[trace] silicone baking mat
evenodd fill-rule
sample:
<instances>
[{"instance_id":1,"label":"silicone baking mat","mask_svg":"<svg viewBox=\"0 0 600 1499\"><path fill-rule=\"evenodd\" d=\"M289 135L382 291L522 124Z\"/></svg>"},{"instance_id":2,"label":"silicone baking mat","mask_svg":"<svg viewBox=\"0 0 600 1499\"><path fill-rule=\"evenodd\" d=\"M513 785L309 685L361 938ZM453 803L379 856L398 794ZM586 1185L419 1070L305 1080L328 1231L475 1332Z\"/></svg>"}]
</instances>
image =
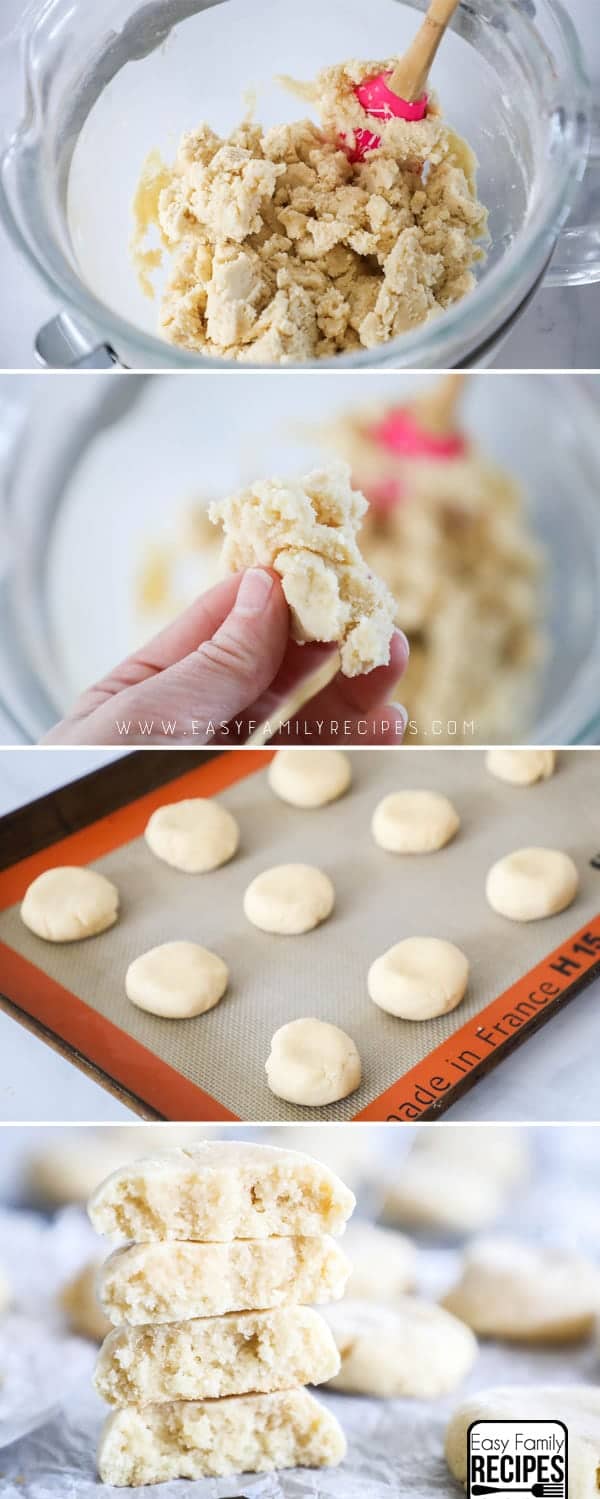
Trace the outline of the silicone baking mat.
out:
<instances>
[{"instance_id":1,"label":"silicone baking mat","mask_svg":"<svg viewBox=\"0 0 600 1499\"><path fill-rule=\"evenodd\" d=\"M526 790L505 785L488 774L481 751L353 751L353 788L342 800L315 812L300 811L274 798L267 780L268 752L183 753L176 757L146 751L91 777L106 816L86 814L86 779L75 784L63 807L77 800L76 830L61 838L55 798L45 799L31 812L31 827L46 819L50 844L0 873L0 991L15 1010L83 1063L101 1069L106 1081L145 1108L172 1120L410 1119L433 1117L600 972L600 867L593 816L600 787L600 757L593 751L564 751L554 778ZM431 935L452 940L470 956L471 980L464 1003L450 1015L422 1023L401 1021L382 1012L367 998L366 975L373 958L408 935ZM351 1097L322 1109L298 1108L271 1095L264 1070L274 1030L301 1015L331 1020L354 1037L363 1061L363 1084ZM145 1014L128 1003L123 981L130 960L161 941L185 938L199 941L223 956L231 972L225 999L208 1014L177 1023ZM121 893L121 917L113 929L83 943L52 946L25 930L18 905L33 876L60 863L88 863L115 881ZM188 796L217 794L241 824L240 852L229 864L207 875L186 876L154 858L143 840L144 825L156 805ZM532 843L562 848L576 860L582 885L573 907L552 919L523 925L508 922L489 909L484 894L486 871L501 854ZM247 922L242 905L245 888L260 870L286 862L314 863L328 872L336 888L333 917L313 932L293 939L260 933ZM369 829L373 810L380 797L400 787L436 788L452 797L461 817L461 831L450 845L434 855L398 857L376 848ZM148 792L139 777L171 778Z\"/></svg>"}]
</instances>

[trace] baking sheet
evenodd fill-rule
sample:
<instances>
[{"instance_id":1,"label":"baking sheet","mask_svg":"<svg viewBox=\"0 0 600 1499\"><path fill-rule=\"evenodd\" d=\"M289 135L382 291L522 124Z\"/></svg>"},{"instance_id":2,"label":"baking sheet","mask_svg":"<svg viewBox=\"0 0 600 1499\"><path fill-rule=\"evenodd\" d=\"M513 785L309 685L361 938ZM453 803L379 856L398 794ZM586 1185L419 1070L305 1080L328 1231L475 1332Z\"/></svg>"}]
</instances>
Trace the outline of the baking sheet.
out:
<instances>
[{"instance_id":1,"label":"baking sheet","mask_svg":"<svg viewBox=\"0 0 600 1499\"><path fill-rule=\"evenodd\" d=\"M195 1088L222 1108L222 1116L248 1120L351 1119L359 1115L415 1118L427 1111L425 1084L432 1055L437 1078L443 1055L451 1082L459 1088L476 1068L473 1043L483 1011L563 944L572 946L557 987L580 981L597 969L600 949L570 939L599 921L600 869L594 866L600 761L594 751L564 751L553 779L526 790L505 785L487 774L482 751L418 750L352 752L352 792L329 807L307 814L274 798L267 783L266 756L255 762L251 751L222 756L206 766L200 754L194 770L104 822L100 840L108 850L90 862L119 886L122 899L121 918L112 930L81 944L51 946L27 931L20 919L16 887L25 888L23 865L0 877L0 902L10 888L10 904L0 914L0 985L19 1004L1 977L13 954L50 980L67 1031L74 997L86 1005L77 1043L85 1052L86 1016L93 1037L107 1021L113 1045L141 1047L151 1073L164 1067L171 1082L167 1117L219 1117L219 1113L192 1112ZM401 1021L378 1010L367 997L366 976L371 961L387 948L408 935L432 935L454 941L471 959L472 975L466 999L452 1014L422 1023ZM263 1070L275 1029L300 1016L315 1016L340 1026L354 1038L363 1060L363 1082L351 1097L322 1109L301 1109L272 1096ZM215 1010L189 1021L169 1022L137 1011L125 997L124 978L128 963L147 948L175 938L197 940L222 955L231 970L228 994ZM207 875L188 877L153 858L141 834L149 807L187 795L213 793L216 764L222 801L239 819L241 848L233 862ZM490 864L507 852L534 843L562 848L576 860L582 885L573 907L549 920L522 925L507 922L488 908L483 887ZM337 892L334 916L315 931L294 939L257 932L245 919L242 904L246 887L261 870L284 862L313 862L330 874ZM451 796L462 819L458 837L435 855L399 857L376 848L369 830L373 810L380 797L400 787L434 788ZM72 858L70 839L36 857L35 871L64 862L86 862L86 835L98 844L98 824L76 836L78 857ZM482 1042L480 1064L488 1066L502 1050ZM550 1005L527 1018L535 1026L550 1012ZM408 1076L418 1101L406 1106ZM528 979L521 998L533 992ZM470 1046L462 1045L469 1025Z\"/></svg>"}]
</instances>

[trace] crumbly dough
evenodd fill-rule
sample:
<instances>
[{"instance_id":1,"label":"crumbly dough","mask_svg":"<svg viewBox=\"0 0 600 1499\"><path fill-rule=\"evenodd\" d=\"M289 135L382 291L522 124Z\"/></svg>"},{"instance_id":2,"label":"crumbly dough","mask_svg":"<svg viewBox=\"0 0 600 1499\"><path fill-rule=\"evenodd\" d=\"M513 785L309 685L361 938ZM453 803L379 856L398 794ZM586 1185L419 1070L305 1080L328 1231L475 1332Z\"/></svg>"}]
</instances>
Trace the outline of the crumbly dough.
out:
<instances>
[{"instance_id":1,"label":"crumbly dough","mask_svg":"<svg viewBox=\"0 0 600 1499\"><path fill-rule=\"evenodd\" d=\"M171 866L186 873L203 873L214 869L229 861L236 853L239 843L239 827L232 814L213 799L193 798L161 806L151 816L145 830L146 842L156 856Z\"/></svg>"},{"instance_id":2,"label":"crumbly dough","mask_svg":"<svg viewBox=\"0 0 600 1499\"><path fill-rule=\"evenodd\" d=\"M497 748L488 751L486 757L486 766L489 772L498 779L513 785L528 786L550 777L554 774L556 762L556 751L549 749L515 749Z\"/></svg>"},{"instance_id":3,"label":"crumbly dough","mask_svg":"<svg viewBox=\"0 0 600 1499\"><path fill-rule=\"evenodd\" d=\"M292 1103L308 1106L324 1106L346 1097L360 1086L362 1072L360 1055L352 1038L335 1025L313 1018L303 1018L287 1023L274 1033L266 1066L269 1087L274 1095Z\"/></svg>"},{"instance_id":4,"label":"crumbly dough","mask_svg":"<svg viewBox=\"0 0 600 1499\"><path fill-rule=\"evenodd\" d=\"M546 918L567 908L574 901L579 885L578 871L572 859L562 851L534 847L518 850L497 861L489 871L486 883L487 900L494 911L511 920L524 922Z\"/></svg>"},{"instance_id":5,"label":"crumbly dough","mask_svg":"<svg viewBox=\"0 0 600 1499\"><path fill-rule=\"evenodd\" d=\"M111 1329L111 1325L98 1300L96 1292L96 1285L99 1268L99 1262L95 1260L84 1265L80 1271L67 1282L61 1290L59 1301L71 1329L75 1333L96 1342L102 1342Z\"/></svg>"},{"instance_id":6,"label":"crumbly dough","mask_svg":"<svg viewBox=\"0 0 600 1499\"><path fill-rule=\"evenodd\" d=\"M486 233L487 213L477 199L475 154L444 122L434 95L423 122L377 121L380 147L361 163L351 163L339 139L352 148L355 128L365 127L366 115L354 96L354 85L394 65L394 61L352 61L321 71L312 87L302 90L321 110L323 129L307 119L269 129L245 121L225 140L205 124L183 136L172 168L153 151L144 166L134 205L133 258L144 289L152 294L151 277L166 250L173 258L160 312L161 331L174 343L199 352L255 363L301 362L362 348L372 349L440 314L474 287L474 262L484 257L480 244ZM159 248L143 249L151 227L159 226Z\"/></svg>"},{"instance_id":7,"label":"crumbly dough","mask_svg":"<svg viewBox=\"0 0 600 1499\"><path fill-rule=\"evenodd\" d=\"M439 1397L455 1389L469 1372L477 1355L477 1342L469 1328L438 1306L408 1296L397 1300L393 1306L369 1300L345 1300L324 1312L332 1330L341 1359L341 1370L329 1383L346 1392L381 1398L409 1397L427 1399Z\"/></svg>"},{"instance_id":8,"label":"crumbly dough","mask_svg":"<svg viewBox=\"0 0 600 1499\"><path fill-rule=\"evenodd\" d=\"M231 1239L265 1239L273 1235L341 1234L355 1206L354 1196L337 1176L323 1164L303 1153L240 1141L204 1141L197 1145L132 1162L108 1178L95 1192L89 1204L89 1216L96 1231L118 1240L149 1242L157 1240L227 1241Z\"/></svg>"},{"instance_id":9,"label":"crumbly dough","mask_svg":"<svg viewBox=\"0 0 600 1499\"><path fill-rule=\"evenodd\" d=\"M169 1018L188 1018L199 1015L215 1007L223 996L228 984L228 968L221 958L198 944L186 941L172 941L153 948L136 958L127 969L125 983L126 993L131 1002L139 1008L154 1015Z\"/></svg>"},{"instance_id":10,"label":"crumbly dough","mask_svg":"<svg viewBox=\"0 0 600 1499\"><path fill-rule=\"evenodd\" d=\"M436 938L414 937L399 942L372 963L368 975L368 990L371 1000L380 1008L403 1019L424 1021L452 1011L463 1000L469 977L469 961L455 944Z\"/></svg>"},{"instance_id":11,"label":"crumbly dough","mask_svg":"<svg viewBox=\"0 0 600 1499\"><path fill-rule=\"evenodd\" d=\"M285 749L277 752L269 768L268 778L271 788L280 799L293 806L305 809L319 808L340 798L351 784L351 763L346 755L333 749L319 750Z\"/></svg>"},{"instance_id":12,"label":"crumbly dough","mask_svg":"<svg viewBox=\"0 0 600 1499\"><path fill-rule=\"evenodd\" d=\"M312 1308L291 1305L267 1311L231 1313L224 1316L197 1319L155 1326L119 1327L110 1332L99 1353L94 1379L95 1390L110 1405L144 1404L183 1399L195 1400L251 1393L268 1393L297 1385L318 1384L331 1378L339 1369L339 1358L328 1324Z\"/></svg>"},{"instance_id":13,"label":"crumbly dough","mask_svg":"<svg viewBox=\"0 0 600 1499\"><path fill-rule=\"evenodd\" d=\"M328 876L315 867L301 864L290 864L271 868L258 875L247 888L244 898L244 910L247 918L253 925L266 932L287 935L303 934L313 929L329 917L334 907L335 895L334 888Z\"/></svg>"},{"instance_id":14,"label":"crumbly dough","mask_svg":"<svg viewBox=\"0 0 600 1499\"><path fill-rule=\"evenodd\" d=\"M460 1279L444 1298L443 1305L481 1336L525 1343L567 1343L591 1335L600 1308L600 1271L576 1253L558 1249L538 1247L511 1238L488 1238L467 1246Z\"/></svg>"},{"instance_id":15,"label":"crumbly dough","mask_svg":"<svg viewBox=\"0 0 600 1499\"><path fill-rule=\"evenodd\" d=\"M129 1405L109 1417L101 1435L98 1452L98 1474L105 1484L138 1487L182 1478L190 1480L241 1473L264 1472L300 1467L315 1468L338 1465L346 1454L344 1434L332 1413L303 1388L267 1395L251 1395L215 1401L192 1402L188 1401L149 1406L141 1410Z\"/></svg>"},{"instance_id":16,"label":"crumbly dough","mask_svg":"<svg viewBox=\"0 0 600 1499\"><path fill-rule=\"evenodd\" d=\"M352 1266L346 1290L347 1296L352 1300L374 1300L389 1304L413 1290L416 1283L417 1248L408 1237L392 1230L380 1227L367 1221L355 1220L350 1224L344 1239L344 1247Z\"/></svg>"},{"instance_id":17,"label":"crumbly dough","mask_svg":"<svg viewBox=\"0 0 600 1499\"><path fill-rule=\"evenodd\" d=\"M447 1463L453 1475L466 1486L467 1466L467 1434L469 1426L475 1421L511 1420L520 1422L530 1420L556 1420L566 1424L569 1435L568 1468L568 1499L594 1499L598 1492L597 1477L600 1442L600 1389L572 1384L567 1386L537 1387L532 1385L503 1387L487 1390L470 1398L454 1412L446 1431L445 1452Z\"/></svg>"},{"instance_id":18,"label":"crumbly dough","mask_svg":"<svg viewBox=\"0 0 600 1499\"><path fill-rule=\"evenodd\" d=\"M117 888L103 875L87 867L65 866L47 870L37 877L28 887L21 906L21 916L24 923L34 934L49 942L69 942L81 940L101 933L116 923L119 906L119 894Z\"/></svg>"},{"instance_id":19,"label":"crumbly dough","mask_svg":"<svg viewBox=\"0 0 600 1499\"><path fill-rule=\"evenodd\" d=\"M113 1252L102 1268L98 1278L98 1295L108 1319L115 1325L160 1324L194 1318L220 1316L230 1312L273 1308L291 1304L316 1304L342 1297L351 1267L341 1246L329 1235L316 1236L274 1237L264 1240L236 1240L226 1243L157 1243L130 1245Z\"/></svg>"},{"instance_id":20,"label":"crumbly dough","mask_svg":"<svg viewBox=\"0 0 600 1499\"><path fill-rule=\"evenodd\" d=\"M338 642L343 673L350 678L389 663L395 604L387 589L365 564L356 538L368 506L364 496L352 487L350 469L344 462L335 462L295 480L276 478L257 481L249 488L209 507L212 522L222 524L225 535L222 558L224 571L234 572L253 565L273 567L281 576L283 591L291 612L291 631L296 642Z\"/></svg>"},{"instance_id":21,"label":"crumbly dough","mask_svg":"<svg viewBox=\"0 0 600 1499\"><path fill-rule=\"evenodd\" d=\"M528 737L541 669L547 654L541 584L544 556L533 530L523 485L468 435L463 453L448 459L403 454L383 444L377 435L395 407L380 402L358 407L353 403L325 433L331 451L351 464L353 481L370 503L361 536L361 549L370 567L387 585L396 600L396 622L407 634L411 647L410 660L399 690L410 719L410 744L504 743ZM419 415L419 400L414 400L410 409Z\"/></svg>"},{"instance_id":22,"label":"crumbly dough","mask_svg":"<svg viewBox=\"0 0 600 1499\"><path fill-rule=\"evenodd\" d=\"M385 850L398 853L426 853L440 850L454 837L460 825L460 819L454 807L448 798L436 792L416 790L404 790L388 795L379 802L372 819L372 832L376 843Z\"/></svg>"}]
</instances>

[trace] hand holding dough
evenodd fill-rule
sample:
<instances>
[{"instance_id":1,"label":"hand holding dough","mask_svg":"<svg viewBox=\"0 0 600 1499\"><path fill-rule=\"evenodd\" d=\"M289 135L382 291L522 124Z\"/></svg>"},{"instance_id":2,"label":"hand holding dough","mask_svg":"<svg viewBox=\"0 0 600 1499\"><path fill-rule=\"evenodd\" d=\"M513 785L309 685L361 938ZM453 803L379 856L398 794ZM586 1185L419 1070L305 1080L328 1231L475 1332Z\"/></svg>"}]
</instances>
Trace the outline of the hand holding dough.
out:
<instances>
[{"instance_id":1,"label":"hand holding dough","mask_svg":"<svg viewBox=\"0 0 600 1499\"><path fill-rule=\"evenodd\" d=\"M578 871L572 859L562 851L533 847L518 850L497 861L489 871L486 883L486 895L492 910L511 920L524 922L546 918L567 908L574 901L579 885Z\"/></svg>"},{"instance_id":2,"label":"hand holding dough","mask_svg":"<svg viewBox=\"0 0 600 1499\"><path fill-rule=\"evenodd\" d=\"M168 1018L188 1018L202 1014L216 1006L225 993L229 977L227 967L221 958L198 944L186 941L172 941L153 948L141 955L130 964L126 974L125 987L128 998L137 1007L153 1015Z\"/></svg>"},{"instance_id":3,"label":"hand holding dough","mask_svg":"<svg viewBox=\"0 0 600 1499\"><path fill-rule=\"evenodd\" d=\"M290 1022L279 1029L272 1038L270 1054L266 1066L269 1087L276 1097L301 1105L324 1106L346 1097L360 1085L362 1072L360 1056L352 1038L336 1026L320 1020L306 1018Z\"/></svg>"},{"instance_id":4,"label":"hand holding dough","mask_svg":"<svg viewBox=\"0 0 600 1499\"><path fill-rule=\"evenodd\" d=\"M459 816L449 799L434 791L404 790L387 796L377 805L372 821L372 831L375 842L386 851L405 854L437 852L454 837L460 825Z\"/></svg>"},{"instance_id":5,"label":"hand holding dough","mask_svg":"<svg viewBox=\"0 0 600 1499\"><path fill-rule=\"evenodd\" d=\"M28 887L21 908L21 916L24 923L34 934L49 942L73 942L99 934L113 925L117 919L119 904L119 893L115 886L103 875L86 867L64 866L47 870L36 878Z\"/></svg>"},{"instance_id":6,"label":"hand holding dough","mask_svg":"<svg viewBox=\"0 0 600 1499\"><path fill-rule=\"evenodd\" d=\"M214 869L229 861L236 852L239 844L239 827L233 815L215 800L195 798L161 806L151 815L145 831L146 842L156 857L173 867L187 873L203 873Z\"/></svg>"},{"instance_id":7,"label":"hand holding dough","mask_svg":"<svg viewBox=\"0 0 600 1499\"><path fill-rule=\"evenodd\" d=\"M257 876L247 888L244 898L244 912L252 924L265 932L286 935L296 935L308 932L327 919L333 909L335 897L334 887L328 877L316 867L300 864L292 864L274 867Z\"/></svg>"},{"instance_id":8,"label":"hand holding dough","mask_svg":"<svg viewBox=\"0 0 600 1499\"><path fill-rule=\"evenodd\" d=\"M284 749L277 753L269 769L269 784L276 795L282 800L294 806L307 809L319 808L336 800L344 794L351 782L351 765L347 756L333 749L318 750Z\"/></svg>"},{"instance_id":9,"label":"hand holding dough","mask_svg":"<svg viewBox=\"0 0 600 1499\"><path fill-rule=\"evenodd\" d=\"M469 962L465 955L452 943L434 938L413 937L403 940L374 961L368 972L368 989L371 1000L380 1008L391 1014L407 1020L427 1020L451 1011L463 1000L469 977Z\"/></svg>"}]
</instances>

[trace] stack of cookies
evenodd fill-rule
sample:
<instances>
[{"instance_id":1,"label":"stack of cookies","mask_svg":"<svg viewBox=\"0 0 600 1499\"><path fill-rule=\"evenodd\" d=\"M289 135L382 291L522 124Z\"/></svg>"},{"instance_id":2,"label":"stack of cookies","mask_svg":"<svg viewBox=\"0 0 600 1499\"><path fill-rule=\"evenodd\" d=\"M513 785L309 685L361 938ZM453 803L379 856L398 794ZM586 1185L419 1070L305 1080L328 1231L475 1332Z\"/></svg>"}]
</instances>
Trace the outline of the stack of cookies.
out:
<instances>
[{"instance_id":1,"label":"stack of cookies","mask_svg":"<svg viewBox=\"0 0 600 1499\"><path fill-rule=\"evenodd\" d=\"M100 1271L98 1288L101 1305L114 1326L100 1350L95 1377L97 1392L116 1409L102 1432L97 1462L102 1481L118 1486L136 1486L169 1480L338 1464L345 1454L345 1438L336 1420L303 1387L331 1380L341 1363L331 1330L309 1303L324 1303L342 1297L350 1267L334 1236L342 1233L354 1206L353 1195L327 1167L305 1155L272 1147L230 1141L204 1143L126 1165L100 1185L88 1207L96 1231L129 1242L112 1254Z\"/></svg>"}]
</instances>

